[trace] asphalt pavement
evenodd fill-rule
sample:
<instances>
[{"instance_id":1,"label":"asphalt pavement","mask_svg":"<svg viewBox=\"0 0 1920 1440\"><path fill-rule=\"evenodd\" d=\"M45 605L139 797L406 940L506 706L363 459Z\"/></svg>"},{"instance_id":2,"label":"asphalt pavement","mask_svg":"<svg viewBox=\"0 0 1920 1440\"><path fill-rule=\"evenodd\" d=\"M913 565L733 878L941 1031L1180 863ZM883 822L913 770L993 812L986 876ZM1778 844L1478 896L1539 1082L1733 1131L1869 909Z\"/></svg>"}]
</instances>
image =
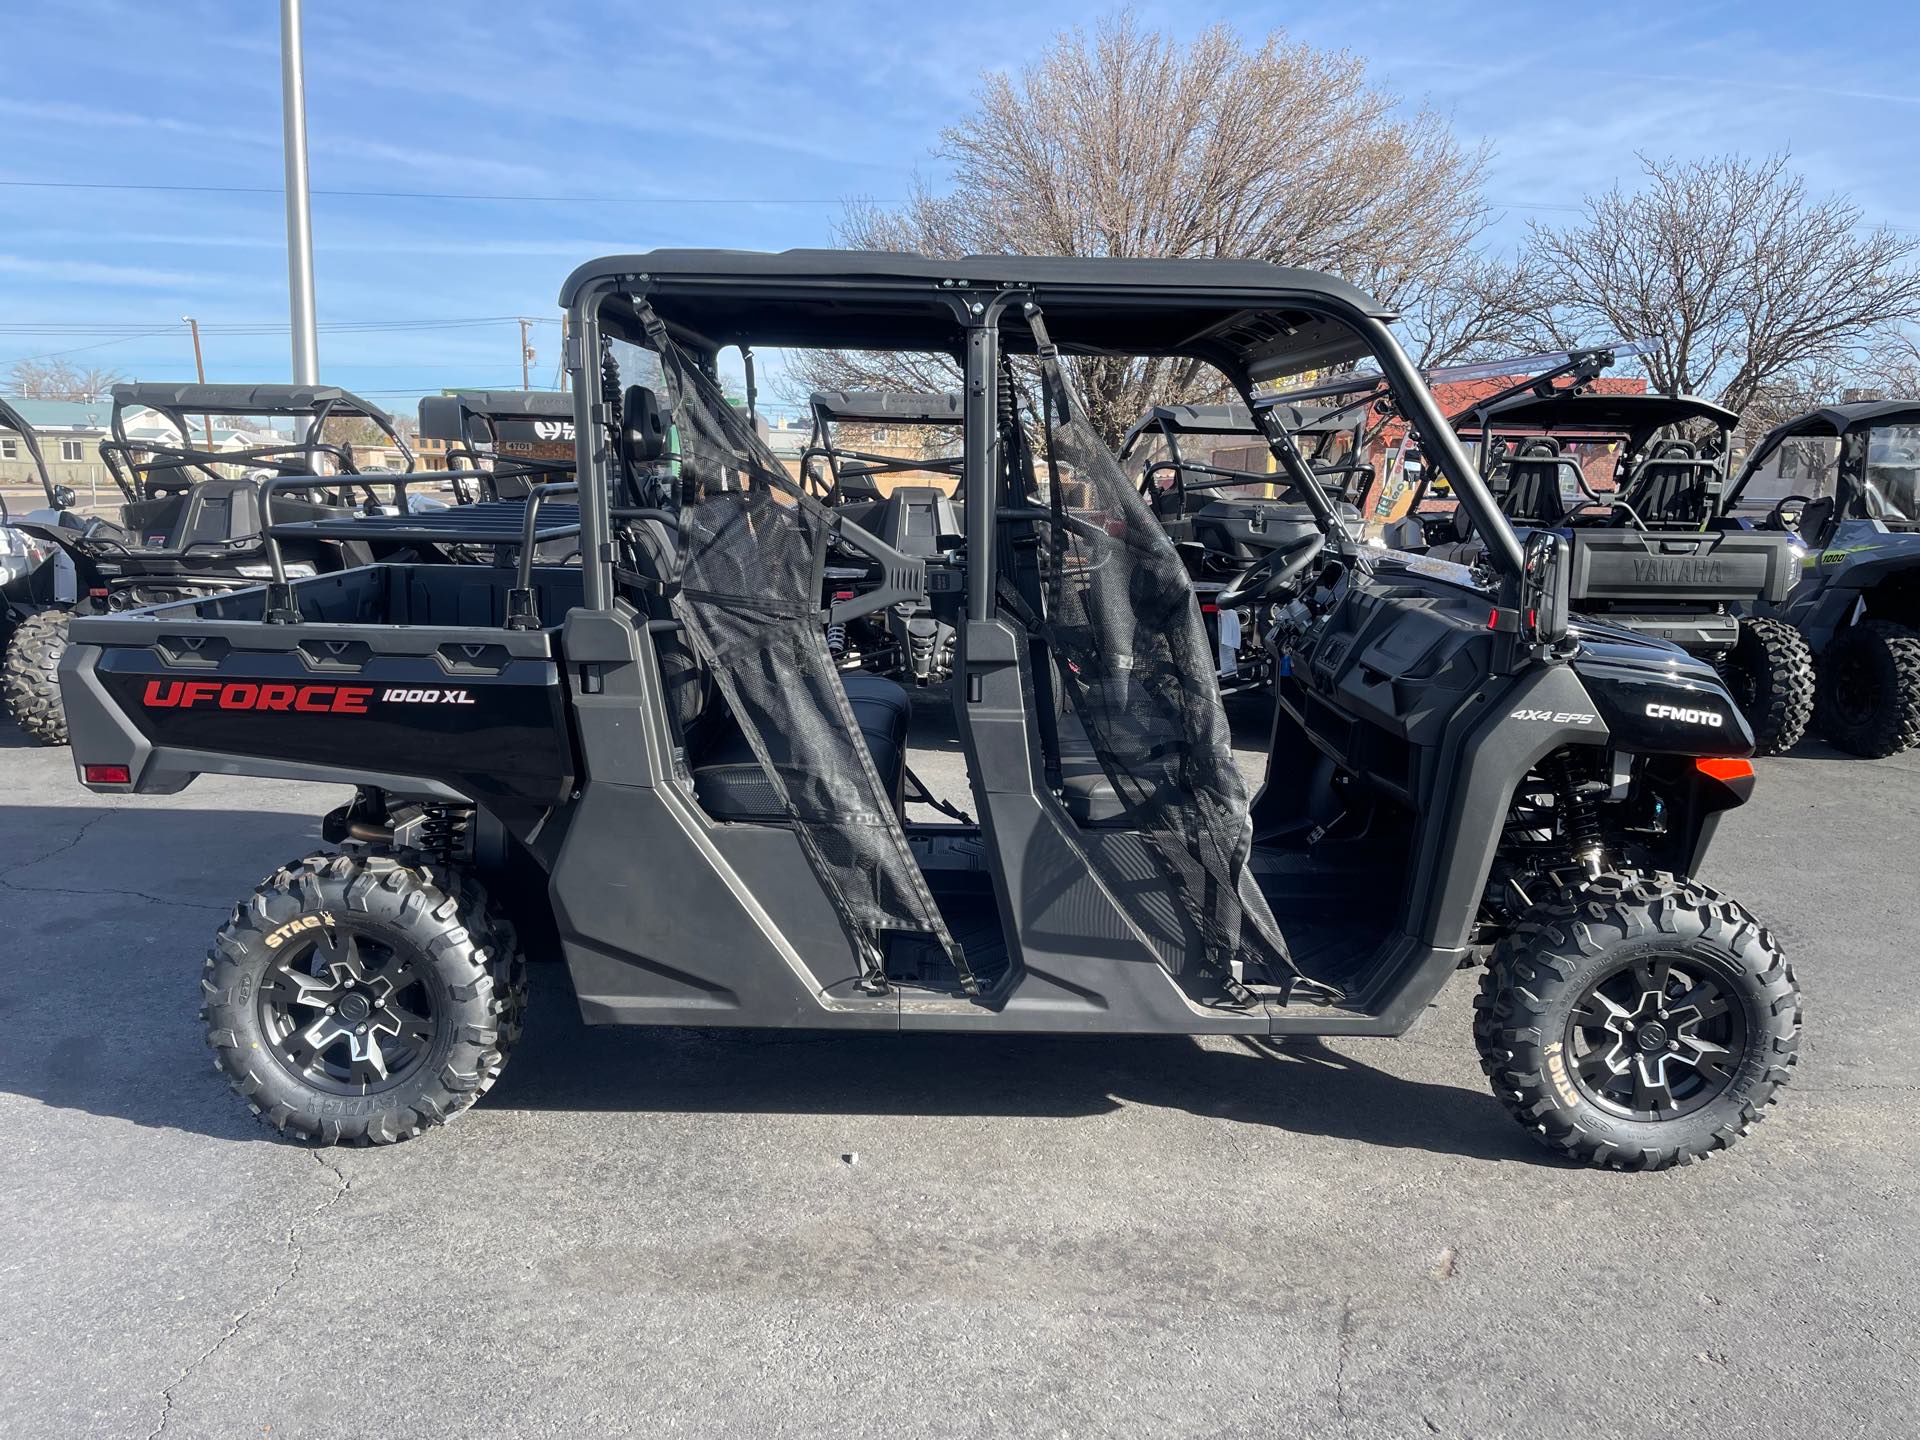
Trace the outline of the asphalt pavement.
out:
<instances>
[{"instance_id":1,"label":"asphalt pavement","mask_svg":"<svg viewBox=\"0 0 1920 1440\"><path fill-rule=\"evenodd\" d=\"M79 789L65 752L38 749L0 725L0 1434L7 1437L370 1436L1515 1436L1912 1436L1920 1432L1920 1020L1914 996L1920 754L1869 763L1819 749L1762 763L1756 800L1726 824L1704 877L1751 904L1785 940L1807 995L1805 1055L1795 1085L1747 1142L1701 1166L1649 1177L1576 1170L1540 1151L1488 1095L1468 1038L1470 978L1460 977L1406 1040L1263 1046L1230 1041L889 1037L585 1029L559 966L537 965L530 1029L494 1091L452 1127L383 1151L304 1150L258 1127L214 1073L196 1021L200 959L224 912L276 863L313 849L333 788L205 778L175 797L98 797ZM949 787L959 760L925 715L918 766ZM1250 758L1261 727L1240 716Z\"/></svg>"}]
</instances>

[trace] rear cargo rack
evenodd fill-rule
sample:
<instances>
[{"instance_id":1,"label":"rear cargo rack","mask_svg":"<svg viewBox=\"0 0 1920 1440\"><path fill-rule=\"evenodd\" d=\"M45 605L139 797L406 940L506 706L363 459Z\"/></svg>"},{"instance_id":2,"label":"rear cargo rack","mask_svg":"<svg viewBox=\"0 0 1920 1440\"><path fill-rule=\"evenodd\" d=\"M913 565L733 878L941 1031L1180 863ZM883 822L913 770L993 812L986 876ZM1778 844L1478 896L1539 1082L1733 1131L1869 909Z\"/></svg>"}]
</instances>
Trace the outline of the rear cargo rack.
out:
<instances>
[{"instance_id":1,"label":"rear cargo rack","mask_svg":"<svg viewBox=\"0 0 1920 1440\"><path fill-rule=\"evenodd\" d=\"M298 522L274 523L271 508L274 491L312 483L310 477L275 477L264 484L260 496L262 527L270 569L265 618L267 623L299 623L300 616L286 575L281 546L282 537L358 541L416 541L437 545L487 546L517 551L516 583L508 598L507 628L534 629L540 624L534 601L531 575L536 549L544 542L578 537L581 531L578 504L548 506L546 524L541 524L543 503L553 495L578 495L577 481L533 486L525 499L496 500L408 514L403 490L398 514L336 516Z\"/></svg>"}]
</instances>

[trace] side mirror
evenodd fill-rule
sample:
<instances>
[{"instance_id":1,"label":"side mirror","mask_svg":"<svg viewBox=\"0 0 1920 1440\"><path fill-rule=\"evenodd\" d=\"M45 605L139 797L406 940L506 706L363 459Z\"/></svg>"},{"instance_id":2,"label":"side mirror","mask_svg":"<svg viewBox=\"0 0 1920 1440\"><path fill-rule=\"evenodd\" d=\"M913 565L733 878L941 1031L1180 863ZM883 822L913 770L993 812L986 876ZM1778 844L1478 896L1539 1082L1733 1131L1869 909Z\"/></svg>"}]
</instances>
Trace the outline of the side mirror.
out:
<instances>
[{"instance_id":1,"label":"side mirror","mask_svg":"<svg viewBox=\"0 0 1920 1440\"><path fill-rule=\"evenodd\" d=\"M77 503L77 493L73 487L66 485L58 485L53 488L52 497L53 503L56 509L65 510L72 509Z\"/></svg>"},{"instance_id":2,"label":"side mirror","mask_svg":"<svg viewBox=\"0 0 1920 1440\"><path fill-rule=\"evenodd\" d=\"M1527 534L1524 544L1521 593L1522 629L1536 644L1555 645L1565 638L1569 623L1570 551L1567 537L1556 531L1536 530Z\"/></svg>"}]
</instances>

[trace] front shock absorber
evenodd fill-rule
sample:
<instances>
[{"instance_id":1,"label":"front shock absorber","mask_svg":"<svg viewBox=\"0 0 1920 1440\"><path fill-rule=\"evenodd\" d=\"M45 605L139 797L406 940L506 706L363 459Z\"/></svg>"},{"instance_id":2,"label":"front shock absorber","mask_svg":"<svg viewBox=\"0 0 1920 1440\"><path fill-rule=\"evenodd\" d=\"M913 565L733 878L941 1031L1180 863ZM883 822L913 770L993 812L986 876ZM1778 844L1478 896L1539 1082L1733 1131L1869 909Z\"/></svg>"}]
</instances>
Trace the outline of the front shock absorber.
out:
<instances>
[{"instance_id":1,"label":"front shock absorber","mask_svg":"<svg viewBox=\"0 0 1920 1440\"><path fill-rule=\"evenodd\" d=\"M1557 808L1560 813L1561 837L1568 846L1572 862L1592 876L1597 876L1608 867L1596 796L1602 787L1591 775L1584 775L1571 751L1554 756L1550 768Z\"/></svg>"}]
</instances>

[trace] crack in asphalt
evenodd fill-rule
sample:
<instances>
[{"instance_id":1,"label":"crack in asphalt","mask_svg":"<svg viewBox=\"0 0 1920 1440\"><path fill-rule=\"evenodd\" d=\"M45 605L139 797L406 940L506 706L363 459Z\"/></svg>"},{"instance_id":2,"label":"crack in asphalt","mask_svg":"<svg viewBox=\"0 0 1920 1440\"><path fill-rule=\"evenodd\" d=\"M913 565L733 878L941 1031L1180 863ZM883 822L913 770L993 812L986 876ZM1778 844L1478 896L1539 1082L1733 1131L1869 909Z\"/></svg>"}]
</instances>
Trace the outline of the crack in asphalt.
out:
<instances>
[{"instance_id":1,"label":"crack in asphalt","mask_svg":"<svg viewBox=\"0 0 1920 1440\"><path fill-rule=\"evenodd\" d=\"M81 824L69 838L43 854L9 865L0 871L0 888L27 894L54 894L88 896L115 894L138 898L157 904L200 911L226 909L223 905L212 902L192 902L154 895L148 892L114 886L71 887L20 883L11 877L77 848L95 826L107 819L122 812L123 807L108 807Z\"/></svg>"},{"instance_id":2,"label":"crack in asphalt","mask_svg":"<svg viewBox=\"0 0 1920 1440\"><path fill-rule=\"evenodd\" d=\"M1336 1424L1341 1435L1352 1433L1347 1412L1346 1389L1346 1376L1352 1340L1352 1319L1353 1303L1351 1296L1343 1298L1340 1321L1337 1334L1336 1371L1334 1379Z\"/></svg>"},{"instance_id":3,"label":"crack in asphalt","mask_svg":"<svg viewBox=\"0 0 1920 1440\"><path fill-rule=\"evenodd\" d=\"M0 882L17 872L42 863L77 847L93 827L118 812L119 807L106 807L80 825L69 838L42 854L26 860L16 862L0 870Z\"/></svg>"},{"instance_id":4,"label":"crack in asphalt","mask_svg":"<svg viewBox=\"0 0 1920 1440\"><path fill-rule=\"evenodd\" d=\"M329 1194L303 1216L290 1221L283 1242L290 1252L287 1270L262 1298L235 1315L225 1330L215 1341L184 1367L161 1393L161 1412L145 1440L158 1440L171 1422L177 1394L181 1387L215 1355L234 1339L250 1319L269 1310L298 1275L305 1254L299 1232L346 1196L353 1186L350 1178L318 1150L308 1152L318 1165L338 1182Z\"/></svg>"}]
</instances>

